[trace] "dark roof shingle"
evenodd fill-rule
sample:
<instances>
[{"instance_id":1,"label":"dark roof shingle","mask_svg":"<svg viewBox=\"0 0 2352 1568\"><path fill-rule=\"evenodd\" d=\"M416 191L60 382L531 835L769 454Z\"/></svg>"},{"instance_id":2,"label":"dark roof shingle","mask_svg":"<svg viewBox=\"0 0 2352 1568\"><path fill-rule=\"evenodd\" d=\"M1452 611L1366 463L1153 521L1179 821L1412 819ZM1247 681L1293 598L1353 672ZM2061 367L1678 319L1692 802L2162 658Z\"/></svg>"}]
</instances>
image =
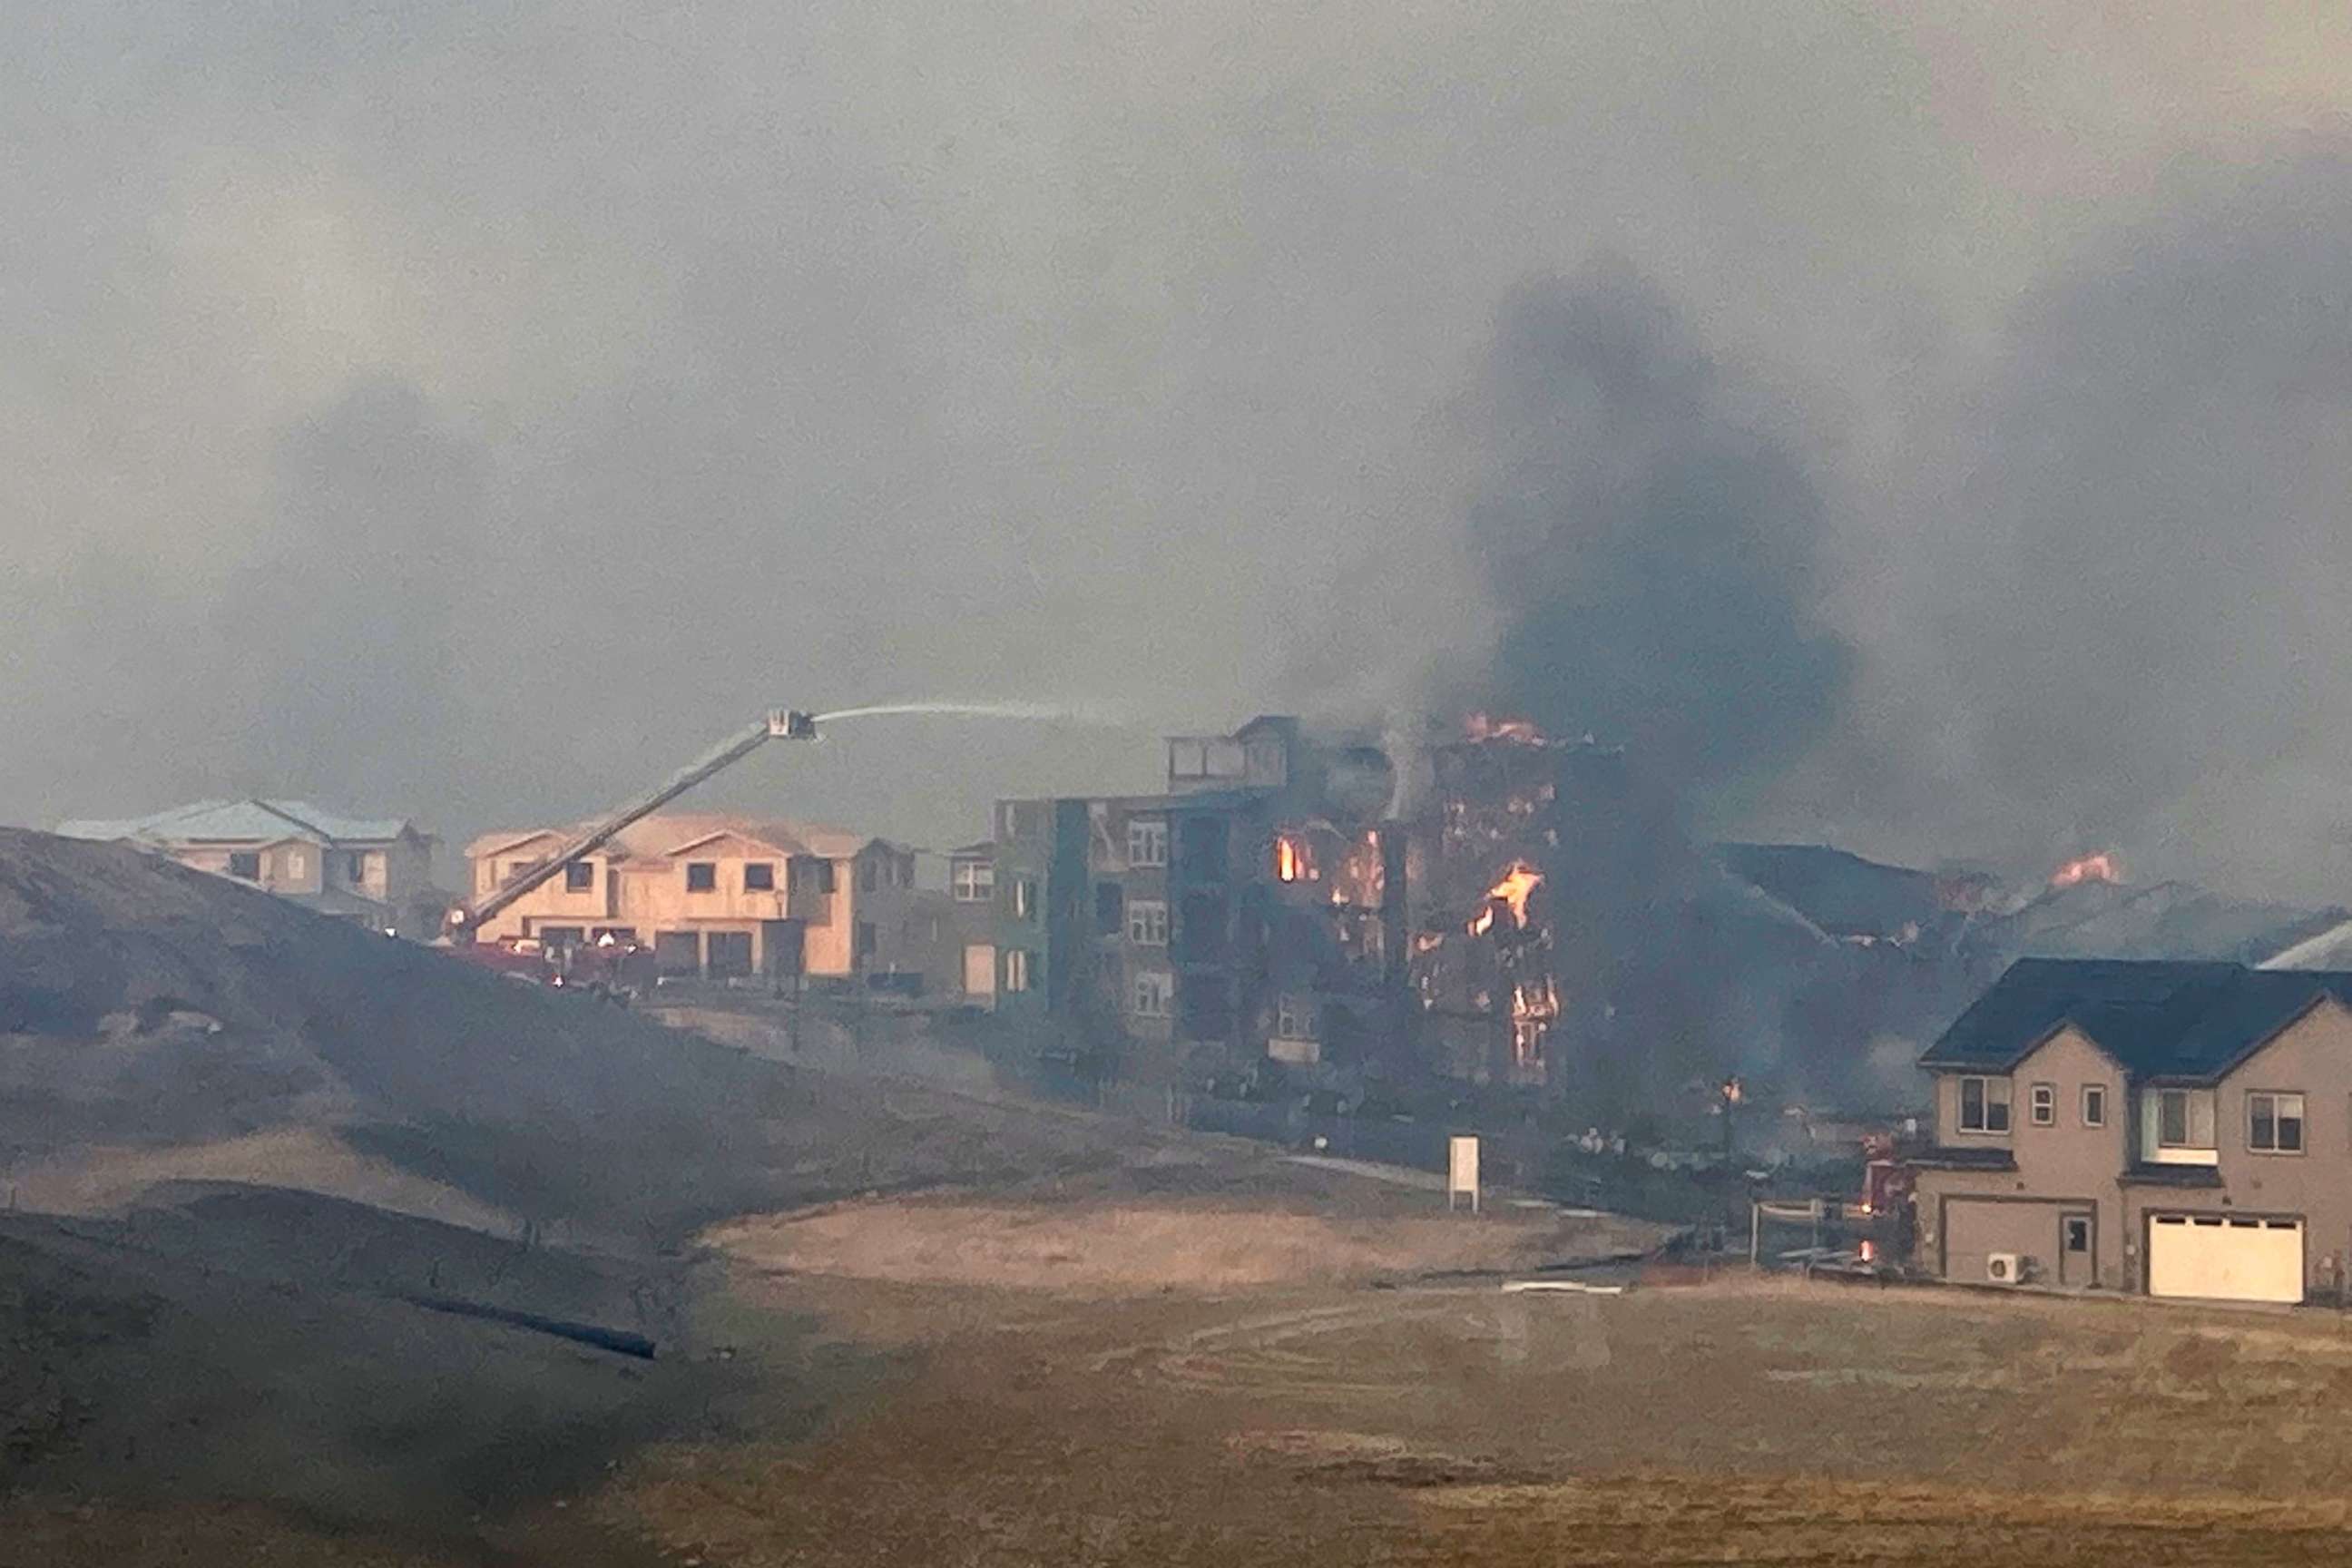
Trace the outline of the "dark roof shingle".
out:
<instances>
[{"instance_id":1,"label":"dark roof shingle","mask_svg":"<svg viewBox=\"0 0 2352 1568\"><path fill-rule=\"evenodd\" d=\"M1978 1068L2006 1071L2063 1026L2072 1024L2132 1073L2144 1077L2202 1079L2219 1077L2327 994L2352 1006L2352 972L2259 972L2224 962L2024 959L2014 963L1923 1055L1920 1065L1932 1070Z\"/></svg>"}]
</instances>

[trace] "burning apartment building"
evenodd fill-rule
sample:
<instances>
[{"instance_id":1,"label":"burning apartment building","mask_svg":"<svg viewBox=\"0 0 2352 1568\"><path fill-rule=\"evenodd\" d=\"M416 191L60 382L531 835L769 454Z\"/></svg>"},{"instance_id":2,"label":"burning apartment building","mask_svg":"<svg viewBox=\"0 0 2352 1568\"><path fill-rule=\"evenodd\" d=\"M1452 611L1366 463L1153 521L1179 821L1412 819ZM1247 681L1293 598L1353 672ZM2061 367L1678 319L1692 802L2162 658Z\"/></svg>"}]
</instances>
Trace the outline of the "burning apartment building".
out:
<instances>
[{"instance_id":1,"label":"burning apartment building","mask_svg":"<svg viewBox=\"0 0 2352 1568\"><path fill-rule=\"evenodd\" d=\"M1621 752L1586 741L1551 741L1524 725L1474 719L1464 731L1415 745L1405 767L1371 739L1310 737L1297 718L1264 715L1228 735L1170 737L1165 791L1150 795L1007 800L997 803L993 878L1000 1012L1055 1022L1071 1041L1117 1042L1147 1077L1270 1061L1309 1077L1343 1081L1444 1078L1541 1088L1561 1082L1552 1040L1576 998L1605 1016L1605 987L1569 980L1576 965L1599 963L1601 920L1584 901L1559 891L1549 868L1571 858L1602 868L1618 857L1611 842L1633 810Z\"/></svg>"}]
</instances>

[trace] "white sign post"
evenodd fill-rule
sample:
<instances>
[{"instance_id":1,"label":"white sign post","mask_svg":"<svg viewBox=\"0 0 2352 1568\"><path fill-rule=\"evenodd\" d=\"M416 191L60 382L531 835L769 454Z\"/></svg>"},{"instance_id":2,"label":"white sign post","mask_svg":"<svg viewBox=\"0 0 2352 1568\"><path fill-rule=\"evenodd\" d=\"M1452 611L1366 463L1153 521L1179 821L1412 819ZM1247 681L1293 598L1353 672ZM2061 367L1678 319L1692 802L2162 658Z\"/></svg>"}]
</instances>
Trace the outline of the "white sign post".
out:
<instances>
[{"instance_id":1,"label":"white sign post","mask_svg":"<svg viewBox=\"0 0 2352 1568\"><path fill-rule=\"evenodd\" d=\"M1470 1210L1475 1214L1479 1210L1479 1140L1474 1135L1454 1135L1449 1140L1448 1196L1450 1211L1457 1206L1459 1200L1466 1195Z\"/></svg>"}]
</instances>

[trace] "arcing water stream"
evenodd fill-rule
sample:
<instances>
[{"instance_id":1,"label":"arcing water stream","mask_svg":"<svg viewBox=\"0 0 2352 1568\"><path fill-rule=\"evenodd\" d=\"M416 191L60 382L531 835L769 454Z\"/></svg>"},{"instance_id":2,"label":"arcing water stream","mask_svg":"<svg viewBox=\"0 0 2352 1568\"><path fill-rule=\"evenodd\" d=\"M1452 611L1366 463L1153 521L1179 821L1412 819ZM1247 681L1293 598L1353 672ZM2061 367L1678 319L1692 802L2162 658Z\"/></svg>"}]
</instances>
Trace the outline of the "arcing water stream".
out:
<instances>
[{"instance_id":1,"label":"arcing water stream","mask_svg":"<svg viewBox=\"0 0 2352 1568\"><path fill-rule=\"evenodd\" d=\"M869 705L814 714L814 721L821 725L845 719L904 715L956 715L1018 720L1115 725L1127 721L1120 716L1102 708L1068 707L1030 702L983 702L940 700Z\"/></svg>"}]
</instances>

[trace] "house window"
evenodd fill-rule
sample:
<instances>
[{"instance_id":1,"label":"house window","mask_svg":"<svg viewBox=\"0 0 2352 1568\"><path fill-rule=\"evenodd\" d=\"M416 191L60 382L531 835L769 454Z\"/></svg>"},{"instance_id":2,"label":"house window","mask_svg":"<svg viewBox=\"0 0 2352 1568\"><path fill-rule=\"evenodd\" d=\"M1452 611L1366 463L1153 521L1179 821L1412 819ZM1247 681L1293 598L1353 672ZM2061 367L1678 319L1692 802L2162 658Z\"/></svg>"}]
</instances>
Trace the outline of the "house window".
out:
<instances>
[{"instance_id":1,"label":"house window","mask_svg":"<svg viewBox=\"0 0 2352 1568\"><path fill-rule=\"evenodd\" d=\"M877 888L878 862L869 858L860 862L858 868L858 890L866 893L875 892Z\"/></svg>"},{"instance_id":2,"label":"house window","mask_svg":"<svg viewBox=\"0 0 2352 1568\"><path fill-rule=\"evenodd\" d=\"M1096 884L1097 931L1104 935L1116 935L1123 929L1124 914L1124 894L1119 883L1106 881Z\"/></svg>"},{"instance_id":3,"label":"house window","mask_svg":"<svg viewBox=\"0 0 2352 1568\"><path fill-rule=\"evenodd\" d=\"M1003 955L1004 972L1003 989L1008 993L1025 992L1031 988L1031 955L1026 950L1006 949Z\"/></svg>"},{"instance_id":4,"label":"house window","mask_svg":"<svg viewBox=\"0 0 2352 1568\"><path fill-rule=\"evenodd\" d=\"M1167 903L1158 900L1131 900L1127 906L1127 929L1129 940L1136 945L1166 947L1169 938L1169 914Z\"/></svg>"},{"instance_id":5,"label":"house window","mask_svg":"<svg viewBox=\"0 0 2352 1568\"><path fill-rule=\"evenodd\" d=\"M289 876L299 878L307 874L307 859L305 852L299 848L288 851L288 872Z\"/></svg>"},{"instance_id":6,"label":"house window","mask_svg":"<svg viewBox=\"0 0 2352 1568\"><path fill-rule=\"evenodd\" d=\"M774 889L774 866L768 862L751 862L744 865L743 882L745 890L771 892Z\"/></svg>"},{"instance_id":7,"label":"house window","mask_svg":"<svg viewBox=\"0 0 2352 1568\"><path fill-rule=\"evenodd\" d=\"M2249 1121L2248 1148L2256 1152L2281 1153L2301 1153L2305 1146L2305 1097L2299 1093L2256 1092L2247 1095Z\"/></svg>"},{"instance_id":8,"label":"house window","mask_svg":"<svg viewBox=\"0 0 2352 1568\"><path fill-rule=\"evenodd\" d=\"M572 860L564 866L564 890L571 892L589 891L593 887L594 878L593 863L583 860Z\"/></svg>"},{"instance_id":9,"label":"house window","mask_svg":"<svg viewBox=\"0 0 2352 1568\"><path fill-rule=\"evenodd\" d=\"M2166 1089L2156 1091L2156 1141L2158 1148L2210 1151L2216 1147L2214 1100L2211 1091L2185 1089Z\"/></svg>"},{"instance_id":10,"label":"house window","mask_svg":"<svg viewBox=\"0 0 2352 1568\"><path fill-rule=\"evenodd\" d=\"M1129 864L1137 868L1158 868L1166 866L1168 858L1168 826L1162 819L1131 820L1128 826L1128 854Z\"/></svg>"},{"instance_id":11,"label":"house window","mask_svg":"<svg viewBox=\"0 0 2352 1568\"><path fill-rule=\"evenodd\" d=\"M688 863L686 868L686 885L688 892L710 892L716 889L716 864L709 862Z\"/></svg>"},{"instance_id":12,"label":"house window","mask_svg":"<svg viewBox=\"0 0 2352 1568\"><path fill-rule=\"evenodd\" d=\"M1978 1133L2007 1133L2010 1130L2010 1082L2006 1078L1964 1077L1959 1081L1959 1131Z\"/></svg>"},{"instance_id":13,"label":"house window","mask_svg":"<svg viewBox=\"0 0 2352 1568\"><path fill-rule=\"evenodd\" d=\"M834 861L819 858L803 858L793 861L792 875L794 883L800 890L832 895L837 888Z\"/></svg>"},{"instance_id":14,"label":"house window","mask_svg":"<svg viewBox=\"0 0 2352 1568\"><path fill-rule=\"evenodd\" d=\"M878 942L877 927L873 921L859 921L856 924L853 935L854 946L854 961L861 965L870 963L877 954Z\"/></svg>"},{"instance_id":15,"label":"house window","mask_svg":"<svg viewBox=\"0 0 2352 1568\"><path fill-rule=\"evenodd\" d=\"M353 851L343 856L344 870L344 879L347 885L356 886L363 882L365 875L365 854Z\"/></svg>"},{"instance_id":16,"label":"house window","mask_svg":"<svg viewBox=\"0 0 2352 1568\"><path fill-rule=\"evenodd\" d=\"M258 852L231 851L227 858L227 872L230 877L257 883L261 875L261 858Z\"/></svg>"},{"instance_id":17,"label":"house window","mask_svg":"<svg viewBox=\"0 0 2352 1568\"><path fill-rule=\"evenodd\" d=\"M960 861L953 866L951 876L951 889L954 901L969 903L987 902L992 898L994 884L994 869L992 863L982 861Z\"/></svg>"},{"instance_id":18,"label":"house window","mask_svg":"<svg viewBox=\"0 0 2352 1568\"><path fill-rule=\"evenodd\" d=\"M1014 880L1012 888L1013 914L1015 919L1025 921L1035 920L1037 905L1037 882L1032 878L1019 878Z\"/></svg>"},{"instance_id":19,"label":"house window","mask_svg":"<svg viewBox=\"0 0 2352 1568\"><path fill-rule=\"evenodd\" d=\"M2088 1254L2091 1249L2092 1221L2089 1215L2067 1215L2063 1222L2063 1250L2070 1254Z\"/></svg>"},{"instance_id":20,"label":"house window","mask_svg":"<svg viewBox=\"0 0 2352 1568\"><path fill-rule=\"evenodd\" d=\"M2055 1125L2055 1089L2053 1084L2037 1083L2030 1087L2030 1115L2032 1125L2044 1127Z\"/></svg>"},{"instance_id":21,"label":"house window","mask_svg":"<svg viewBox=\"0 0 2352 1568\"><path fill-rule=\"evenodd\" d=\"M2081 1115L2083 1125L2088 1128L2105 1127L2105 1120L2106 1090L2103 1084L2084 1084L2081 1090Z\"/></svg>"},{"instance_id":22,"label":"house window","mask_svg":"<svg viewBox=\"0 0 2352 1568\"><path fill-rule=\"evenodd\" d=\"M1139 1016L1163 1018L1171 1016L1173 989L1171 975L1164 972L1139 972L1134 978L1131 1010Z\"/></svg>"},{"instance_id":23,"label":"house window","mask_svg":"<svg viewBox=\"0 0 2352 1568\"><path fill-rule=\"evenodd\" d=\"M1286 1040L1307 1040L1315 1038L1311 1001L1307 997L1294 994L1281 994L1277 999L1275 1037Z\"/></svg>"}]
</instances>

